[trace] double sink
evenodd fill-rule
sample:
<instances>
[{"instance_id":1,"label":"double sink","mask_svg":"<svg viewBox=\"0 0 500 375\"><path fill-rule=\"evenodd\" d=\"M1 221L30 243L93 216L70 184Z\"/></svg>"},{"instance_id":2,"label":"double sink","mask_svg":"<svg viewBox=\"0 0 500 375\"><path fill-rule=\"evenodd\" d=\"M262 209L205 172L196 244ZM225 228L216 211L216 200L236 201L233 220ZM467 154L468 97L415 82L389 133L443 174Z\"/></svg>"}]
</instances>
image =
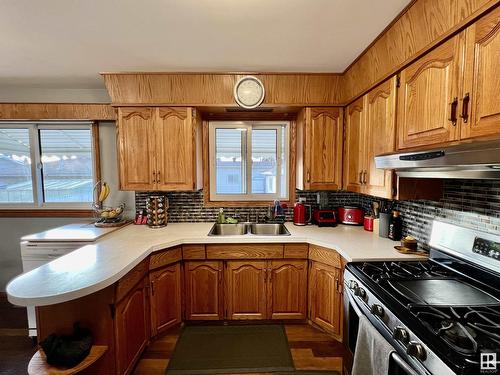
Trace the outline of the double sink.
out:
<instances>
[{"instance_id":1,"label":"double sink","mask_svg":"<svg viewBox=\"0 0 500 375\"><path fill-rule=\"evenodd\" d=\"M227 224L219 224L215 223L208 234L210 236L225 236L246 235L273 236L288 236L291 234L287 229L284 224L278 223L279 224L271 223L249 223Z\"/></svg>"}]
</instances>

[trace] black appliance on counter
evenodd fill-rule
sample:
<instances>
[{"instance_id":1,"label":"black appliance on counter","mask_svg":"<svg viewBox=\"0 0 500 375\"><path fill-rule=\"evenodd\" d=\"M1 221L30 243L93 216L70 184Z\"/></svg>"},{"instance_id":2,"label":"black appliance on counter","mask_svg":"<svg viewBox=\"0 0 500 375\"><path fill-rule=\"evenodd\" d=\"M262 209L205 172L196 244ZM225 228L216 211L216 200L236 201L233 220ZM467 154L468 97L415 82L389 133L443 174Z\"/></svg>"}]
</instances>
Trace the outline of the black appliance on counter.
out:
<instances>
[{"instance_id":1,"label":"black appliance on counter","mask_svg":"<svg viewBox=\"0 0 500 375\"><path fill-rule=\"evenodd\" d=\"M500 363L492 364L493 358L500 362L500 235L469 229L434 220L430 243L430 260L415 261L357 262L347 264L344 276L344 304L346 320L345 332L349 349L354 353L360 314L365 315L369 320L395 349L391 357L392 374L434 374L438 375L455 374L480 374L485 368L496 369L488 373L500 373Z\"/></svg>"}]
</instances>

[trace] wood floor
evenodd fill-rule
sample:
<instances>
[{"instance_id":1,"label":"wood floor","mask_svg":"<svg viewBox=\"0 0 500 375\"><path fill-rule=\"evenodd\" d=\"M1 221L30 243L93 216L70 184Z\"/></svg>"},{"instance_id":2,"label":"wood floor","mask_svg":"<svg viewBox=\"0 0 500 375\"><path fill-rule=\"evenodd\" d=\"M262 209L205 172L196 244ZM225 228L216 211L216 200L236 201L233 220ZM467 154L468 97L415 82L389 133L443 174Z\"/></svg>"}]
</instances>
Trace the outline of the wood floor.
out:
<instances>
[{"instance_id":1,"label":"wood floor","mask_svg":"<svg viewBox=\"0 0 500 375\"><path fill-rule=\"evenodd\" d=\"M349 360L349 356L343 344L339 343L328 335L317 329L305 324L290 324L285 326L290 348L295 366L297 370L319 370L324 371L328 370L342 372L344 361ZM167 366L172 354L179 335L180 329L176 328L154 339L146 349L138 363L133 374L136 375L164 375Z\"/></svg>"},{"instance_id":2,"label":"wood floor","mask_svg":"<svg viewBox=\"0 0 500 375\"><path fill-rule=\"evenodd\" d=\"M17 307L12 305L7 301L3 293L0 297L0 375L16 375L25 374L29 360L36 350L36 346L33 341L28 336L26 312L26 308Z\"/></svg>"}]
</instances>

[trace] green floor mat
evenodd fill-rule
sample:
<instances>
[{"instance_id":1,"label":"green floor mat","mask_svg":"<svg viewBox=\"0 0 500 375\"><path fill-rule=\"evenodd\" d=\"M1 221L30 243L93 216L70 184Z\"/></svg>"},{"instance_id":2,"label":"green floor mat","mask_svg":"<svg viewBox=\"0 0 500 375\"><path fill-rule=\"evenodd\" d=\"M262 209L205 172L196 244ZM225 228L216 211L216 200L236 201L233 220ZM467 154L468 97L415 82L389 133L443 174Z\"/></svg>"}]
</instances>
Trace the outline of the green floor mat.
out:
<instances>
[{"instance_id":1,"label":"green floor mat","mask_svg":"<svg viewBox=\"0 0 500 375\"><path fill-rule=\"evenodd\" d=\"M293 360L289 348L286 334L283 325L271 324L269 325L234 325L186 326L181 333L166 371L166 375L183 375L262 372L294 371Z\"/></svg>"}]
</instances>

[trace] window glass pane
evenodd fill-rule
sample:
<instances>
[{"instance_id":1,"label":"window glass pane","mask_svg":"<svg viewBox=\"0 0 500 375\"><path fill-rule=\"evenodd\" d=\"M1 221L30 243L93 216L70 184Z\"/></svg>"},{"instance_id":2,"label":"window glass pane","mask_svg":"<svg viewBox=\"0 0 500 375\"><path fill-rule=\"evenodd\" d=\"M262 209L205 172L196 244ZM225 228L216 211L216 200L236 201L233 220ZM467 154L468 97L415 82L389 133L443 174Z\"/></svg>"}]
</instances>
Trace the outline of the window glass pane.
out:
<instances>
[{"instance_id":1,"label":"window glass pane","mask_svg":"<svg viewBox=\"0 0 500 375\"><path fill-rule=\"evenodd\" d=\"M252 133L252 193L257 194L276 194L277 188L276 184L277 170L277 129L259 129L253 128Z\"/></svg>"},{"instance_id":2,"label":"window glass pane","mask_svg":"<svg viewBox=\"0 0 500 375\"><path fill-rule=\"evenodd\" d=\"M228 129L220 128L215 130L215 136L216 180L216 194L243 194L245 190L244 175L245 177L245 164L242 155L242 139L246 134L246 130L242 129Z\"/></svg>"},{"instance_id":3,"label":"window glass pane","mask_svg":"<svg viewBox=\"0 0 500 375\"><path fill-rule=\"evenodd\" d=\"M31 174L31 165L29 135L29 130L25 128L0 128L0 203L33 203L33 190Z\"/></svg>"},{"instance_id":4,"label":"window glass pane","mask_svg":"<svg viewBox=\"0 0 500 375\"><path fill-rule=\"evenodd\" d=\"M41 158L43 168L43 180L44 202L91 202L93 198L93 173L92 150L92 135L90 129L40 129L40 136Z\"/></svg>"}]
</instances>

